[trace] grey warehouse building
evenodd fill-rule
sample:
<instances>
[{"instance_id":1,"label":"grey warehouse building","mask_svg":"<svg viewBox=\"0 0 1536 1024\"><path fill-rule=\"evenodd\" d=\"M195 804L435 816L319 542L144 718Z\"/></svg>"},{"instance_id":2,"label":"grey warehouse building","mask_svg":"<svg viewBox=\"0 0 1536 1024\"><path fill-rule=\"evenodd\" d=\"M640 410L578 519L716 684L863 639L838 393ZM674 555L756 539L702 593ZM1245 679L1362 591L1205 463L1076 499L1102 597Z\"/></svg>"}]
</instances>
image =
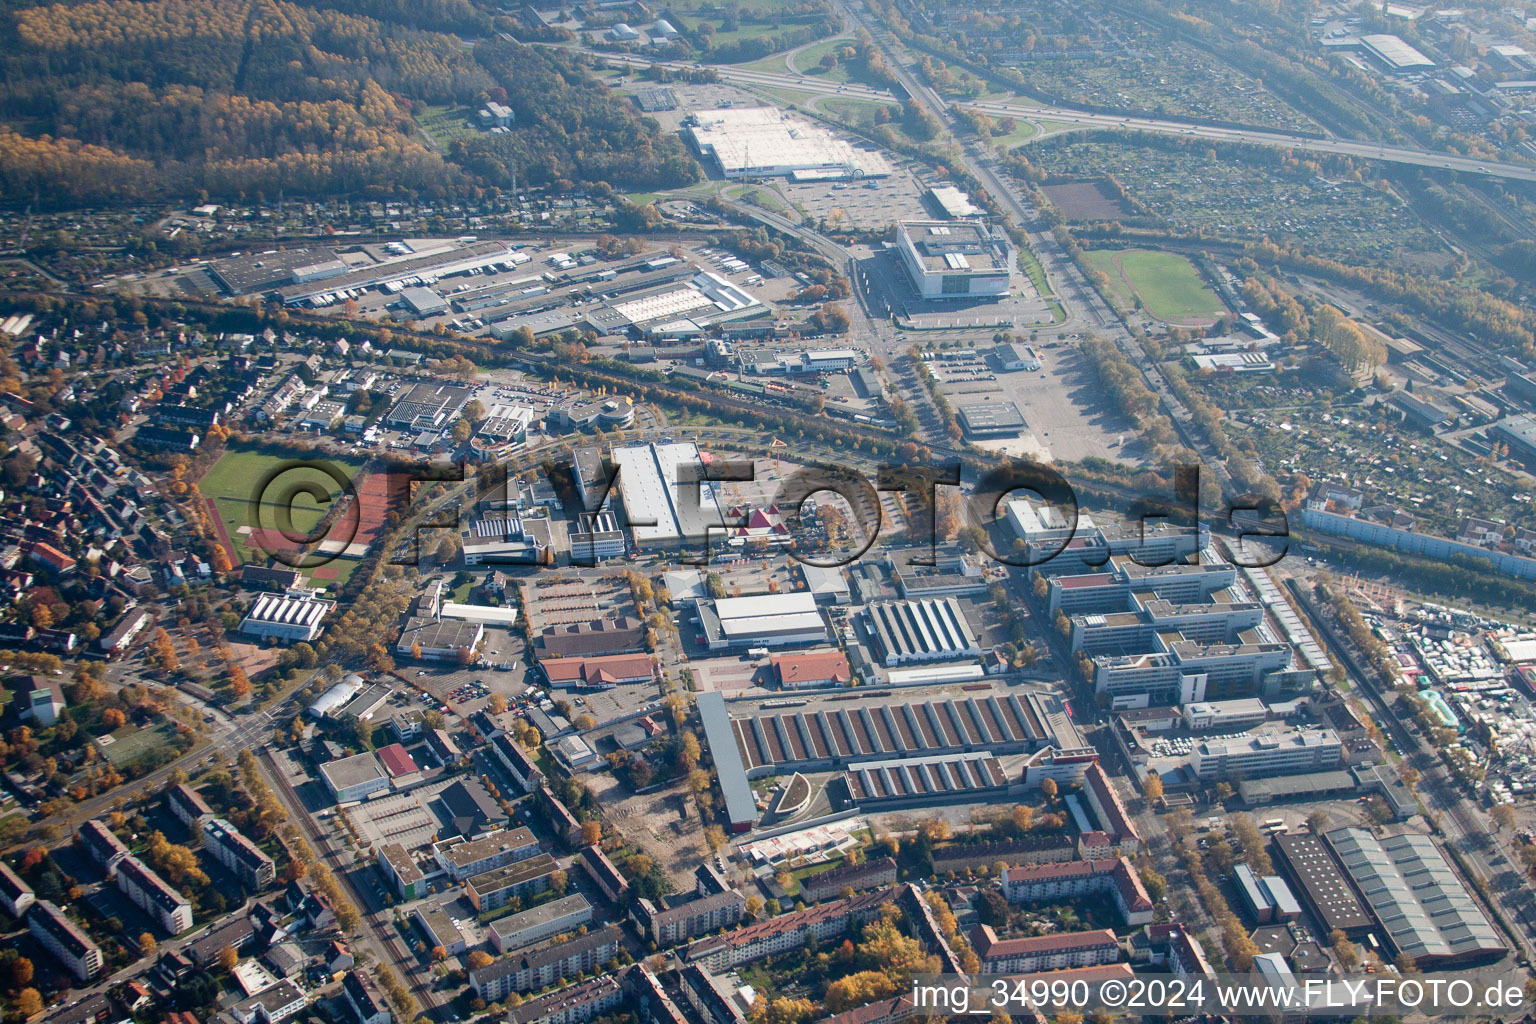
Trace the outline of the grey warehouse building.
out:
<instances>
[{"instance_id":1,"label":"grey warehouse building","mask_svg":"<svg viewBox=\"0 0 1536 1024\"><path fill-rule=\"evenodd\" d=\"M985 401L969 403L959 407L958 414L959 422L966 436L976 438L1017 437L1026 427L1026 421L1014 403L1005 401L996 402Z\"/></svg>"}]
</instances>

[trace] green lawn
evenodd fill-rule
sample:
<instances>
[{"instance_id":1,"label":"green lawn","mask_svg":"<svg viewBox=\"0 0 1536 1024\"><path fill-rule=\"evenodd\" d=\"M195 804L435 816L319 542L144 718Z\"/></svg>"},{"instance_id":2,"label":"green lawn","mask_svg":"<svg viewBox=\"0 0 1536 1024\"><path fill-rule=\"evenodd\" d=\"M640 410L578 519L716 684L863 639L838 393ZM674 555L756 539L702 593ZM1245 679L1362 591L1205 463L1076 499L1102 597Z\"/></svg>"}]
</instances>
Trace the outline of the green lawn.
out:
<instances>
[{"instance_id":1,"label":"green lawn","mask_svg":"<svg viewBox=\"0 0 1536 1024\"><path fill-rule=\"evenodd\" d=\"M826 55L847 46L853 42L845 36L821 41L802 50L793 57L792 62L795 69L803 73L815 72L838 81L846 81L847 70L840 64L832 72L843 71L843 77L836 77L820 69L820 62Z\"/></svg>"},{"instance_id":2,"label":"green lawn","mask_svg":"<svg viewBox=\"0 0 1536 1024\"><path fill-rule=\"evenodd\" d=\"M465 122L474 123L476 112L471 108L453 104L422 106L415 119L440 148L446 149L455 138L477 135L479 131L472 127L465 127Z\"/></svg>"},{"instance_id":3,"label":"green lawn","mask_svg":"<svg viewBox=\"0 0 1536 1024\"><path fill-rule=\"evenodd\" d=\"M841 97L831 97L823 100L817 105L820 110L828 115L855 125L872 125L875 113L883 107L893 106L869 100Z\"/></svg>"},{"instance_id":4,"label":"green lawn","mask_svg":"<svg viewBox=\"0 0 1536 1024\"><path fill-rule=\"evenodd\" d=\"M1030 140L1038 133L1039 129L1033 122L1019 120L1016 129L1008 134L992 137L992 143L1004 152L1011 151L1014 147Z\"/></svg>"},{"instance_id":5,"label":"green lawn","mask_svg":"<svg viewBox=\"0 0 1536 1024\"><path fill-rule=\"evenodd\" d=\"M759 90L748 90L752 91L759 91L792 105L799 105L804 106L817 99L821 94L786 88L766 88Z\"/></svg>"},{"instance_id":6,"label":"green lawn","mask_svg":"<svg viewBox=\"0 0 1536 1024\"><path fill-rule=\"evenodd\" d=\"M725 192L727 198L756 205L777 212L783 212L788 207L776 191L766 186L744 186Z\"/></svg>"},{"instance_id":7,"label":"green lawn","mask_svg":"<svg viewBox=\"0 0 1536 1024\"><path fill-rule=\"evenodd\" d=\"M654 192L640 192L629 194L625 197L638 206L645 206L655 201L662 194Z\"/></svg>"},{"instance_id":8,"label":"green lawn","mask_svg":"<svg viewBox=\"0 0 1536 1024\"><path fill-rule=\"evenodd\" d=\"M211 500L235 550L236 564L260 553L245 547L244 540L254 528L290 530L287 518L291 516L291 532L306 532L318 525L330 504L343 492L340 483L324 470L300 464L297 458L230 448L198 482L203 499ZM361 462L326 459L344 479L354 478L361 468ZM317 495L327 496L323 502Z\"/></svg>"},{"instance_id":9,"label":"green lawn","mask_svg":"<svg viewBox=\"0 0 1536 1024\"><path fill-rule=\"evenodd\" d=\"M176 726L169 721L161 720L150 728L143 728L131 723L115 730L111 735L113 741L102 747L100 737L97 741L98 746L115 767L122 768L130 765L157 748L171 744L176 735Z\"/></svg>"},{"instance_id":10,"label":"green lawn","mask_svg":"<svg viewBox=\"0 0 1536 1024\"><path fill-rule=\"evenodd\" d=\"M883 108L892 111L892 119L884 124L892 130L897 141L919 146L919 141L911 138L902 128L899 108L891 104L861 99L844 97L830 97L820 101L816 108L823 116L832 120L866 132L873 132L880 126L876 120L877 112Z\"/></svg>"},{"instance_id":11,"label":"green lawn","mask_svg":"<svg viewBox=\"0 0 1536 1024\"><path fill-rule=\"evenodd\" d=\"M1189 260L1179 254L1141 249L1087 251L1083 256L1089 265L1107 274L1113 299L1125 308L1132 308L1137 297L1150 315L1165 322L1179 323L1218 317L1227 311L1214 291L1205 283Z\"/></svg>"}]
</instances>

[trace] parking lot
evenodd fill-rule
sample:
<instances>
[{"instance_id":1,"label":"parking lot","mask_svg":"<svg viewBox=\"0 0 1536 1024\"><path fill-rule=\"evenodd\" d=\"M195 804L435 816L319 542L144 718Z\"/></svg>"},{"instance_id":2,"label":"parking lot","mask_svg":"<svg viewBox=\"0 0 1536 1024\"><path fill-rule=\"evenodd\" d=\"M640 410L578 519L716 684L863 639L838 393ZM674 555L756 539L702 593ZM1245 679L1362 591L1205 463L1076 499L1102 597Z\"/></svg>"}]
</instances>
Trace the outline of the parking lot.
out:
<instances>
[{"instance_id":1,"label":"parking lot","mask_svg":"<svg viewBox=\"0 0 1536 1024\"><path fill-rule=\"evenodd\" d=\"M1030 455L1048 461L1078 461L1090 455L1134 462L1141 458L1139 437L1121 413L1102 400L1097 384L1073 342L1034 342L1043 364L1038 371L1006 371L986 355L963 355L971 349L937 349L924 360L953 408L979 401L1011 401L1018 407L1027 425L1017 438L983 439L974 442L983 447L1016 455Z\"/></svg>"},{"instance_id":2,"label":"parking lot","mask_svg":"<svg viewBox=\"0 0 1536 1024\"><path fill-rule=\"evenodd\" d=\"M922 201L927 186L919 181L908 166L904 164L896 167L889 177L871 181L797 183L786 181L777 186L777 191L813 223L825 223L832 227L879 228L894 224L897 220L926 219L932 216Z\"/></svg>"},{"instance_id":3,"label":"parking lot","mask_svg":"<svg viewBox=\"0 0 1536 1024\"><path fill-rule=\"evenodd\" d=\"M624 685L605 690L564 692L556 690L551 696L571 702L573 715L590 714L598 727L613 721L628 718L645 712L659 709L661 694L659 685L652 683Z\"/></svg>"}]
</instances>

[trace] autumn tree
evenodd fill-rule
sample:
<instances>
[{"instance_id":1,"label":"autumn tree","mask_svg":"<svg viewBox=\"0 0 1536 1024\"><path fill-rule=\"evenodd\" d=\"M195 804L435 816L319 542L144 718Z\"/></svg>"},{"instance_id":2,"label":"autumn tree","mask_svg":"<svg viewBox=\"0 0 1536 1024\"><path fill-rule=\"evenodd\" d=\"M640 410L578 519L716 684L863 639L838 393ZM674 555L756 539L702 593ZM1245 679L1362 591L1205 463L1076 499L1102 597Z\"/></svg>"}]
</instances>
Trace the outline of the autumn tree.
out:
<instances>
[{"instance_id":1,"label":"autumn tree","mask_svg":"<svg viewBox=\"0 0 1536 1024\"><path fill-rule=\"evenodd\" d=\"M44 1007L40 993L34 988L28 987L22 989L18 994L13 1005L16 1015L22 1019L28 1019L41 1013Z\"/></svg>"}]
</instances>

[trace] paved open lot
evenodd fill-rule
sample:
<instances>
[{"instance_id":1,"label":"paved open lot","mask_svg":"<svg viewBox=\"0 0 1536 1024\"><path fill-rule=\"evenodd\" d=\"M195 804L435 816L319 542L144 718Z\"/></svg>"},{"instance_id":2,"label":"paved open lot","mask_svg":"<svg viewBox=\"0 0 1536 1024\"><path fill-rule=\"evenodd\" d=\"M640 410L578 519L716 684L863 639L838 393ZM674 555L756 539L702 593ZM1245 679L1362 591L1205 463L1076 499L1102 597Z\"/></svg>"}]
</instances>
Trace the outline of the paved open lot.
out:
<instances>
[{"instance_id":1,"label":"paved open lot","mask_svg":"<svg viewBox=\"0 0 1536 1024\"><path fill-rule=\"evenodd\" d=\"M1040 372L996 372L996 382L986 382L986 393L1014 402L1026 420L1026 429L1018 438L977 442L983 447L1018 454L1032 453L1048 461L1075 462L1092 455L1139 464L1146 456L1130 422L1106 400L1075 346L1064 342L1053 347L1036 345L1044 363ZM955 405L980 398L982 384L958 386L950 401Z\"/></svg>"},{"instance_id":2,"label":"paved open lot","mask_svg":"<svg viewBox=\"0 0 1536 1024\"><path fill-rule=\"evenodd\" d=\"M929 219L932 215L922 202L927 185L919 181L908 167L898 165L889 177L872 181L796 183L784 181L777 190L813 223L825 223L833 227L878 228L893 224L898 220Z\"/></svg>"},{"instance_id":3,"label":"paved open lot","mask_svg":"<svg viewBox=\"0 0 1536 1024\"><path fill-rule=\"evenodd\" d=\"M592 716L597 726L621 719L629 718L660 708L661 693L658 683L619 686L607 690L589 691L554 691L553 697L571 702L573 715L586 713Z\"/></svg>"},{"instance_id":4,"label":"paved open lot","mask_svg":"<svg viewBox=\"0 0 1536 1024\"><path fill-rule=\"evenodd\" d=\"M689 661L697 690L721 692L727 696L741 696L755 686L765 690L770 672L766 669L760 668L755 659L743 655L734 657L709 658Z\"/></svg>"}]
</instances>

